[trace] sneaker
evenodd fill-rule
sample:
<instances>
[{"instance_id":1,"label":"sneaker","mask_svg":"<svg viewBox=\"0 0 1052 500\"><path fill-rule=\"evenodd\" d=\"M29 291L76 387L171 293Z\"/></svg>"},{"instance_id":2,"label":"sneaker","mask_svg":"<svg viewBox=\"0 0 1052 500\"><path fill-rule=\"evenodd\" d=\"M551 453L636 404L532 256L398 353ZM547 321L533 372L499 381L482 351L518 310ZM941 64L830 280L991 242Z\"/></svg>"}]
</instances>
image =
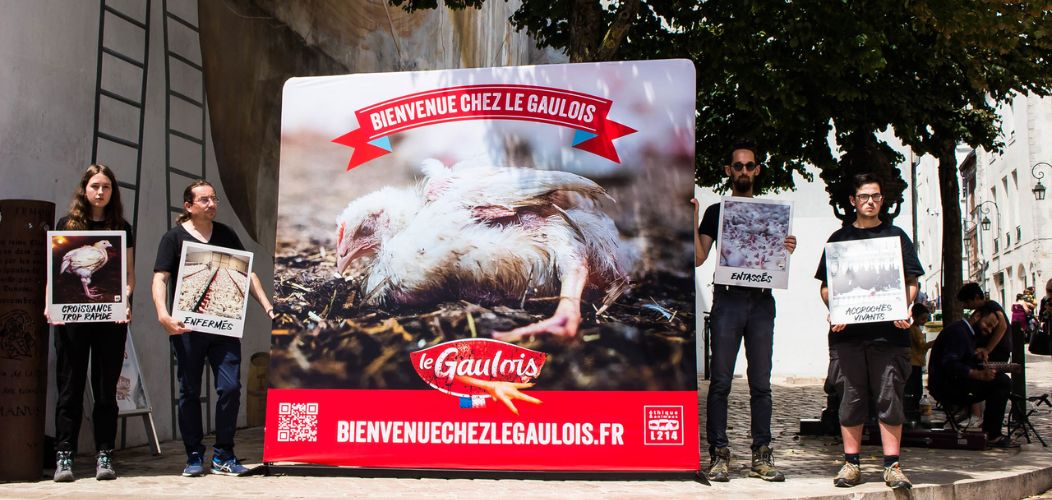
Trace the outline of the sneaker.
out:
<instances>
[{"instance_id":1,"label":"sneaker","mask_svg":"<svg viewBox=\"0 0 1052 500\"><path fill-rule=\"evenodd\" d=\"M983 420L981 416L969 415L958 422L958 427L964 431L971 429L977 429L982 426Z\"/></svg>"},{"instance_id":2,"label":"sneaker","mask_svg":"<svg viewBox=\"0 0 1052 500\"><path fill-rule=\"evenodd\" d=\"M860 467L850 462L845 462L834 479L834 485L837 487L851 487L862 483Z\"/></svg>"},{"instance_id":3,"label":"sneaker","mask_svg":"<svg viewBox=\"0 0 1052 500\"><path fill-rule=\"evenodd\" d=\"M97 455L96 474L96 480L113 480L118 478L112 465L112 450L100 450Z\"/></svg>"},{"instance_id":4,"label":"sneaker","mask_svg":"<svg viewBox=\"0 0 1052 500\"><path fill-rule=\"evenodd\" d=\"M219 456L213 456L212 463L211 472L215 474L237 476L243 475L250 470L239 463L241 462L237 458L232 456L231 458L222 461Z\"/></svg>"},{"instance_id":5,"label":"sneaker","mask_svg":"<svg viewBox=\"0 0 1052 500\"><path fill-rule=\"evenodd\" d=\"M754 477L773 482L780 482L785 480L784 474L778 470L774 464L772 449L765 445L752 452L752 465L749 476Z\"/></svg>"},{"instance_id":6,"label":"sneaker","mask_svg":"<svg viewBox=\"0 0 1052 500\"><path fill-rule=\"evenodd\" d=\"M56 482L74 482L74 477L72 469L73 463L73 459L72 452L68 451L58 451L56 454L56 466L53 480Z\"/></svg>"},{"instance_id":7,"label":"sneaker","mask_svg":"<svg viewBox=\"0 0 1052 500\"><path fill-rule=\"evenodd\" d=\"M716 449L713 458L712 464L709 471L709 480L719 482L728 482L730 478L730 472L729 468L731 459L731 450L726 447Z\"/></svg>"},{"instance_id":8,"label":"sneaker","mask_svg":"<svg viewBox=\"0 0 1052 500\"><path fill-rule=\"evenodd\" d=\"M196 452L192 452L189 456L182 474L185 477L199 477L205 474L205 470L203 464L203 460L200 453Z\"/></svg>"},{"instance_id":9,"label":"sneaker","mask_svg":"<svg viewBox=\"0 0 1052 500\"><path fill-rule=\"evenodd\" d=\"M887 486L888 486L894 489L909 489L913 486L911 483L902 471L899 463L895 462L890 466L884 468L883 478Z\"/></svg>"}]
</instances>

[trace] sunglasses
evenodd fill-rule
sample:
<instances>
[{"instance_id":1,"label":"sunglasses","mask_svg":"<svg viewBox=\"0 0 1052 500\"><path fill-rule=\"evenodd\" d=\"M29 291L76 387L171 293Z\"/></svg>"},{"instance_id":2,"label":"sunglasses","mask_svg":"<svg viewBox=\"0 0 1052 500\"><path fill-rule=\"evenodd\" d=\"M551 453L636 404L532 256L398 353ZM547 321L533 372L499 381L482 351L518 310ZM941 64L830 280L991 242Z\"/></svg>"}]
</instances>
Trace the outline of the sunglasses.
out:
<instances>
[{"instance_id":1,"label":"sunglasses","mask_svg":"<svg viewBox=\"0 0 1052 500\"><path fill-rule=\"evenodd\" d=\"M741 162L736 162L731 165L735 172L740 172L744 169L750 172L756 169L759 165L754 162L743 163Z\"/></svg>"}]
</instances>

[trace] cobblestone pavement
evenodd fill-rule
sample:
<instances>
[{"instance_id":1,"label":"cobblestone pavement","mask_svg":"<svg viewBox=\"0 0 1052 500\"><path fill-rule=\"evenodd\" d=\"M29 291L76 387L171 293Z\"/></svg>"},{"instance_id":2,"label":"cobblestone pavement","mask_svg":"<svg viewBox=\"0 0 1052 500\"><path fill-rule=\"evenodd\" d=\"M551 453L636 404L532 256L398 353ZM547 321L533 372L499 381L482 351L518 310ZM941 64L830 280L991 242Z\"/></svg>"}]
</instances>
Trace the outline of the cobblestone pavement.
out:
<instances>
[{"instance_id":1,"label":"cobblestone pavement","mask_svg":"<svg viewBox=\"0 0 1052 500\"><path fill-rule=\"evenodd\" d=\"M751 498L897 498L880 480L880 447L864 446L862 455L865 484L847 490L833 487L832 480L843 454L837 437L798 437L799 418L817 418L826 401L819 380L775 380L773 433L776 464L788 475L785 483L769 483L746 477L749 463L749 420L747 380L735 378L730 399L729 431L737 475L730 482L705 486L690 480L624 480L615 475L587 480L493 479L465 479L366 477L354 476L354 469L339 469L323 475L258 475L239 478L220 476L180 478L183 461L180 442L162 442L162 456L152 456L146 446L120 451L115 457L120 479L103 483L93 479L93 458L80 456L74 466L77 482L61 484L50 482L50 470L41 481L0 484L0 498L128 498L201 496L291 498L427 498L431 499L516 497L523 498ZM904 469L916 486L911 495L923 498L1020 498L1029 486L1031 494L1052 488L1052 451L1035 444L1009 450L970 451L905 448L902 453ZM1030 357L1027 376L1031 396L1052 391L1052 357ZM263 434L261 427L239 430L238 451L247 464L261 461ZM1052 439L1052 408L1042 407L1032 419L1038 431ZM702 437L703 459L707 463L707 445ZM704 417L704 398L700 398L699 410Z\"/></svg>"}]
</instances>

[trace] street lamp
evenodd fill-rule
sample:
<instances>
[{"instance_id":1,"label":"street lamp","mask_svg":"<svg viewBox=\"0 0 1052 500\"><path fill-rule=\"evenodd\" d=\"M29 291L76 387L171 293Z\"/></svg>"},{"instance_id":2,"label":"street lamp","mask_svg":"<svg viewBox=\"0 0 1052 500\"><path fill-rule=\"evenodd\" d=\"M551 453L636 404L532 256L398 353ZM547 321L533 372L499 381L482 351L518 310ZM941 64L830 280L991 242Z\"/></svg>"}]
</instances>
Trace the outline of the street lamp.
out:
<instances>
[{"instance_id":1,"label":"street lamp","mask_svg":"<svg viewBox=\"0 0 1052 500\"><path fill-rule=\"evenodd\" d=\"M1000 227L999 206L993 201L988 200L977 204L973 210L977 211L984 215L980 223L980 224L983 231L988 231L991 225L991 221L988 216L991 208L984 206L989 204L993 206L995 212L995 216L998 222L998 231Z\"/></svg>"},{"instance_id":2,"label":"street lamp","mask_svg":"<svg viewBox=\"0 0 1052 500\"><path fill-rule=\"evenodd\" d=\"M1038 162L1032 166L1031 175L1038 181L1032 190L1036 200L1040 201L1045 199L1046 189L1041 180L1044 176L1044 172L1037 172L1037 167L1042 166L1052 169L1052 165L1046 162Z\"/></svg>"}]
</instances>

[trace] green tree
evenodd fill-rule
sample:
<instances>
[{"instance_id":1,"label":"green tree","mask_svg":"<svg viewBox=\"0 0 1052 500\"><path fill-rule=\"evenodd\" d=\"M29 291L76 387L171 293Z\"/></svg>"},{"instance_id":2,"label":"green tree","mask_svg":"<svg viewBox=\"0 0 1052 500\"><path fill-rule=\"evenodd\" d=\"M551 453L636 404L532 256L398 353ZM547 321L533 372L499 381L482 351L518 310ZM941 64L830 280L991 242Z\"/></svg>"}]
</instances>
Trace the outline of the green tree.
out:
<instances>
[{"instance_id":1,"label":"green tree","mask_svg":"<svg viewBox=\"0 0 1052 500\"><path fill-rule=\"evenodd\" d=\"M939 160L944 245L943 308L947 321L960 317L954 299L961 282L961 231L955 146L960 143L998 149L996 106L1019 91L1047 95L1052 84L1049 6L1020 2L946 1L933 0L908 2L790 2L773 9L764 2L708 2L703 5L705 25L692 43L704 82L699 82L699 110L724 110L708 117L706 136L715 138L741 132L772 139L771 170L791 171L800 160L818 166L837 215L847 220L852 214L846 202L851 174L875 170L896 183L889 191L896 212L905 186L895 165L902 159L873 135L889 128L918 154L930 153ZM703 139L698 145L699 165L712 164L726 153ZM827 144L831 131L842 156L832 159ZM699 181L712 184L706 170L699 168Z\"/></svg>"},{"instance_id":2,"label":"green tree","mask_svg":"<svg viewBox=\"0 0 1052 500\"><path fill-rule=\"evenodd\" d=\"M996 107L1018 91L1046 95L1052 90L1052 13L1049 2L974 0L867 0L847 2L791 1L777 3L755 0L728 2L659 0L524 0L511 20L516 29L526 29L540 44L567 51L572 61L615 60L688 57L697 62L697 183L714 187L726 181L721 168L728 156L727 147L736 137L750 137L761 146L766 167L760 191L792 188L794 172L810 179L805 169L808 164L818 167L837 217L849 221L854 214L847 200L851 175L870 170L887 178L887 218L897 216L906 185L897 166L903 159L876 135L889 129L918 154L931 154L939 160L944 250L943 308L947 321L960 317L954 298L961 283L961 230L955 148L958 143L989 149L999 149ZM408 10L437 7L437 0L390 0ZM446 0L452 8L477 7L485 0Z\"/></svg>"}]
</instances>

